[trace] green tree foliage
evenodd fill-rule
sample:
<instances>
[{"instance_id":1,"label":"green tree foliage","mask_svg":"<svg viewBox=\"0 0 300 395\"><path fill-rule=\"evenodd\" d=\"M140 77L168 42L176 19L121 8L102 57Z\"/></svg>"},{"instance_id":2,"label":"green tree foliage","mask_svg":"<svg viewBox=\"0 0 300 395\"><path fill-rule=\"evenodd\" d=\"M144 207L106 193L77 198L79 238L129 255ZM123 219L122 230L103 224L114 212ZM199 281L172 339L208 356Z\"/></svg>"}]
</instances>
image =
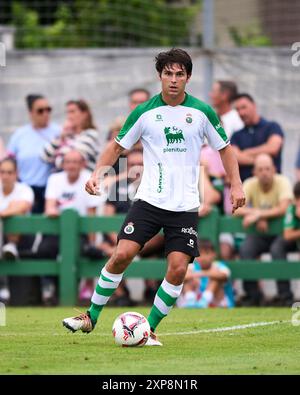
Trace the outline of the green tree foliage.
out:
<instances>
[{"instance_id":1,"label":"green tree foliage","mask_svg":"<svg viewBox=\"0 0 300 395\"><path fill-rule=\"evenodd\" d=\"M153 46L169 46L189 44L190 30L195 17L200 9L201 0L194 1L193 6L172 6L165 0L74 0L73 4L59 3L53 23L45 26L41 24L38 12L25 6L20 2L14 2L12 8L12 23L17 27L16 44L18 48L68 48L132 46L136 47Z\"/></svg>"},{"instance_id":2,"label":"green tree foliage","mask_svg":"<svg viewBox=\"0 0 300 395\"><path fill-rule=\"evenodd\" d=\"M264 46L271 46L272 42L270 38L263 33L261 27L258 22L254 22L242 29L239 29L233 26L229 27L229 32L232 39L237 46L259 47Z\"/></svg>"}]
</instances>

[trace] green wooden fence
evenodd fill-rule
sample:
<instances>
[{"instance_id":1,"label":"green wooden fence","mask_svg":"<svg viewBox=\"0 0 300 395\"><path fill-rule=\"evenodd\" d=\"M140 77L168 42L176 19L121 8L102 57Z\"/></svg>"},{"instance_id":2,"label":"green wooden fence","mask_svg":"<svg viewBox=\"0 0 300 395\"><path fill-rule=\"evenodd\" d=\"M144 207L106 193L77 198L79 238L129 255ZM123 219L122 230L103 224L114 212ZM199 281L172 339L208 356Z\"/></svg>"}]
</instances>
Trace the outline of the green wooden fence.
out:
<instances>
[{"instance_id":1,"label":"green wooden fence","mask_svg":"<svg viewBox=\"0 0 300 395\"><path fill-rule=\"evenodd\" d=\"M80 235L95 232L103 232L118 231L124 219L124 216L105 217L80 217L74 210L66 210L59 218L53 219L40 215L24 216L9 218L4 221L4 232L14 234L33 234L39 232L46 234L58 235L60 239L60 253L57 260L43 260L25 259L14 261L0 261L0 275L53 275L59 277L59 289L60 305L76 305L78 280L83 277L91 277L98 276L106 260L95 261L80 256L79 249L79 241ZM232 261L228 263L232 271L232 278L251 279L287 279L300 278L300 262L274 261L270 263L251 260L243 261ZM208 238L217 246L220 231L233 233L244 232L240 218L219 216L218 211L212 211L209 216L199 220L199 234L204 238ZM142 259L132 263L125 273L125 277L140 278L162 279L166 271L166 259ZM269 234L280 234L282 230L282 220L270 221ZM256 232L255 228L251 227L247 232Z\"/></svg>"}]
</instances>

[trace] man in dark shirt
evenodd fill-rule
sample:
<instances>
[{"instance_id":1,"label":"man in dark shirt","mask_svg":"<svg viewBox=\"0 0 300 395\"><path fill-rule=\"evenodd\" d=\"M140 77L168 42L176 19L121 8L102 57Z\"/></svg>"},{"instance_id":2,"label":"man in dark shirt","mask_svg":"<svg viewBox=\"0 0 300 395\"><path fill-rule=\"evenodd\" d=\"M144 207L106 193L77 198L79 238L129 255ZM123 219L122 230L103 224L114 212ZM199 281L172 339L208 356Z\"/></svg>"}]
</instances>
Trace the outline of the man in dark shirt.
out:
<instances>
[{"instance_id":1,"label":"man in dark shirt","mask_svg":"<svg viewBox=\"0 0 300 395\"><path fill-rule=\"evenodd\" d=\"M264 153L271 155L273 161L278 173L281 173L281 156L284 134L278 123L264 119L258 114L256 105L253 98L248 93L242 93L236 96L234 105L245 125L243 129L234 133L231 138L231 144L236 154L240 169L240 174L242 181L252 176L254 162L257 155Z\"/></svg>"}]
</instances>

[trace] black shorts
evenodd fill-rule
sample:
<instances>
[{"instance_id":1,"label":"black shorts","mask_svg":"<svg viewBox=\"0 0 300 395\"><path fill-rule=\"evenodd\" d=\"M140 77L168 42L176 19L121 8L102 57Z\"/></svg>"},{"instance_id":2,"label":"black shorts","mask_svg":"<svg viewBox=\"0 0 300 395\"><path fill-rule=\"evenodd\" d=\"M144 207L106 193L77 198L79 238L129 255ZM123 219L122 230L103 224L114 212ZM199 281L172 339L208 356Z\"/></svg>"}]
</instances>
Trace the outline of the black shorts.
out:
<instances>
[{"instance_id":1,"label":"black shorts","mask_svg":"<svg viewBox=\"0 0 300 395\"><path fill-rule=\"evenodd\" d=\"M199 256L197 241L198 213L186 211L176 212L162 209L152 205L142 200L137 200L133 204L128 213L118 235L118 240L125 239L134 241L141 245L141 247L163 228L165 239L165 253L166 257L171 251L179 251L191 256L191 263L195 257Z\"/></svg>"}]
</instances>

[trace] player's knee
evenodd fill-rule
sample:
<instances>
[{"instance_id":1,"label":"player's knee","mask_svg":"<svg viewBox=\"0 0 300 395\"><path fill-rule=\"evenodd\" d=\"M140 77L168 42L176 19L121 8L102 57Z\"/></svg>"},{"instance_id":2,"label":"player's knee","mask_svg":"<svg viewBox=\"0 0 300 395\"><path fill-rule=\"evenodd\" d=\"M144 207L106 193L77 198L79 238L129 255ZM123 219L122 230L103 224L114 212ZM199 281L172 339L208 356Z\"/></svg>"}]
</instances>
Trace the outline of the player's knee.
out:
<instances>
[{"instance_id":1,"label":"player's knee","mask_svg":"<svg viewBox=\"0 0 300 395\"><path fill-rule=\"evenodd\" d=\"M181 265L177 265L179 266L174 267L173 271L172 269L174 280L176 280L176 282L181 283L183 282L186 274L186 266Z\"/></svg>"},{"instance_id":2,"label":"player's knee","mask_svg":"<svg viewBox=\"0 0 300 395\"><path fill-rule=\"evenodd\" d=\"M120 265L124 264L125 266L129 262L131 261L132 257L129 252L124 249L117 249L114 254L113 256L113 260L114 264Z\"/></svg>"}]
</instances>

